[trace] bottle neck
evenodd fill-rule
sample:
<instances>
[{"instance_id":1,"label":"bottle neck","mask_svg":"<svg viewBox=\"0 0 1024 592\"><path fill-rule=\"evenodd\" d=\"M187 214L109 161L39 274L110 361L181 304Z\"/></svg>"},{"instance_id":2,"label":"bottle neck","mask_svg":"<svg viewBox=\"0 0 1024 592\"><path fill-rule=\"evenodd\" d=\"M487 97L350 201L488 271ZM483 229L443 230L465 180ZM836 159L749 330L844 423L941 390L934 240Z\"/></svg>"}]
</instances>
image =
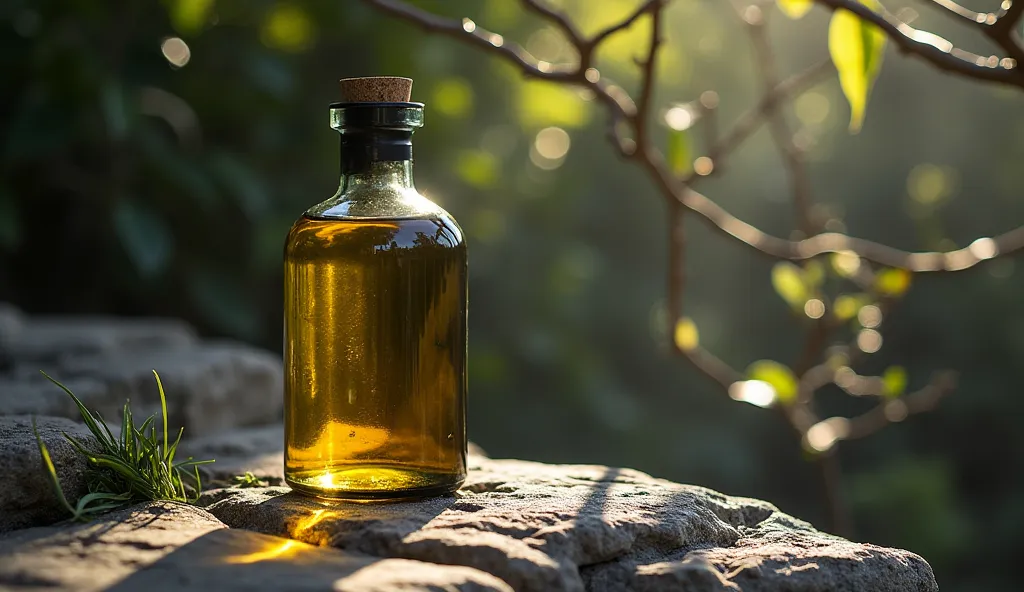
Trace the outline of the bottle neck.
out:
<instances>
[{"instance_id":1,"label":"bottle neck","mask_svg":"<svg viewBox=\"0 0 1024 592\"><path fill-rule=\"evenodd\" d=\"M402 161L372 161L357 170L342 168L340 183L340 193L345 194L351 194L367 190L388 188L401 190L414 188L412 170L412 160Z\"/></svg>"}]
</instances>

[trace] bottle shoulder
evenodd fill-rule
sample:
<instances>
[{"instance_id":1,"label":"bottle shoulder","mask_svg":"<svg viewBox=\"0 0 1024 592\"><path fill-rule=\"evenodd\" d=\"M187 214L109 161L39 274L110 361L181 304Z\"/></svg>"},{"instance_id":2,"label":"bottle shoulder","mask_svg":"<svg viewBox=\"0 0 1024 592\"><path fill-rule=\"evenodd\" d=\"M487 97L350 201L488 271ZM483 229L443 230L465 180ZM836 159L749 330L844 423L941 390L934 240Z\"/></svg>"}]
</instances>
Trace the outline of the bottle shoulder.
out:
<instances>
[{"instance_id":1,"label":"bottle shoulder","mask_svg":"<svg viewBox=\"0 0 1024 592\"><path fill-rule=\"evenodd\" d=\"M338 219L408 219L440 217L454 219L446 211L411 187L379 186L375 187L361 187L337 193L330 198L310 208L305 212L305 216L313 218Z\"/></svg>"},{"instance_id":2,"label":"bottle shoulder","mask_svg":"<svg viewBox=\"0 0 1024 592\"><path fill-rule=\"evenodd\" d=\"M325 248L337 252L368 249L376 250L414 247L418 246L465 252L466 247L464 234L455 219L440 207L433 211L420 213L414 216L379 217L325 216L312 215L308 212L294 223L288 234L285 248L286 254L315 251Z\"/></svg>"}]
</instances>

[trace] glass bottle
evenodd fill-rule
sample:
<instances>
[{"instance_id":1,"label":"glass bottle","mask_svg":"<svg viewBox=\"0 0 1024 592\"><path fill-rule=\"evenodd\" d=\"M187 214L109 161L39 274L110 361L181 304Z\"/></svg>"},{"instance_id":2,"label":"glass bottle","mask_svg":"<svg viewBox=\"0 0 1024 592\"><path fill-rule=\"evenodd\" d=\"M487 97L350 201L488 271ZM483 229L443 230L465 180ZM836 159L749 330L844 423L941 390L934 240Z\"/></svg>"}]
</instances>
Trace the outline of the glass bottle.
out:
<instances>
[{"instance_id":1,"label":"glass bottle","mask_svg":"<svg viewBox=\"0 0 1024 592\"><path fill-rule=\"evenodd\" d=\"M467 330L467 252L461 228L447 212L418 193L413 185L411 135L423 123L423 105L380 91L381 80L409 80L373 78L347 82L372 81L368 101L358 92L349 92L349 102L331 104L331 126L341 133L341 182L336 195L308 210L293 226L286 241L284 282L285 440L285 477L292 489L321 497L367 499L429 496L455 491L465 479L467 443L465 426Z\"/></svg>"}]
</instances>

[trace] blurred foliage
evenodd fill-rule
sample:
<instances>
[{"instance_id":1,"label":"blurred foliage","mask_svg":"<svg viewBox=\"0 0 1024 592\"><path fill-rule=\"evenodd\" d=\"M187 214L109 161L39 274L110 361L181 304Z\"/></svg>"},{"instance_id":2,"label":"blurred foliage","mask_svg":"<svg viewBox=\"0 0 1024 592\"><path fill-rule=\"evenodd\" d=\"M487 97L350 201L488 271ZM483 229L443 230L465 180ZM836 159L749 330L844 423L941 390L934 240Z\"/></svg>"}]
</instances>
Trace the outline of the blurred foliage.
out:
<instances>
[{"instance_id":1,"label":"blurred foliage","mask_svg":"<svg viewBox=\"0 0 1024 592\"><path fill-rule=\"evenodd\" d=\"M9 0L0 5L0 122L0 297L33 312L183 316L206 333L281 348L281 248L287 228L304 209L332 194L337 182L338 141L326 123L338 77L386 73L415 77L414 98L427 102L427 126L416 135L417 185L459 218L471 243L470 435L492 454L633 466L660 476L769 500L815 523L824 521L815 473L792 452L799 445L789 428L750 405L739 405L669 354L669 338L687 347L705 346L782 392L790 392L793 371L771 360L793 360L800 350L799 329L816 299L855 330L881 322L885 345L862 364L893 393L919 388L936 368L962 370L961 390L938 409L841 450L863 538L920 551L931 561L945 590L1016 590L1012 550L1024 547L1021 475L1007 468L1024 462L1023 402L1014 368L1024 351L1024 325L1014 260L993 261L957 277L917 277L885 271L861 292L823 296L836 279L857 273L857 257L835 255L825 264L775 267L689 218L687 319L666 336L664 211L644 175L616 159L606 143L604 115L584 92L521 79L515 69L454 43L380 17L359 3L303 0ZM911 249L962 246L1024 219L1020 94L939 75L917 61L890 56L874 88L870 116L859 135L850 137L843 88L829 78L796 99L791 112L818 188L816 214L831 229ZM718 92L723 126L748 107L761 90L745 37L726 3L715 0L676 0L669 11L656 105L687 105L709 88ZM776 234L793 228L786 177L766 131L760 132L701 188L724 207ZM509 0L422 1L420 5L515 37L540 58L556 62L570 51L559 35ZM797 22L766 12L784 73L797 72L828 55L828 13L816 9ZM602 75L630 85L648 31L641 19L597 55ZM565 0L560 3L589 34L629 14L634 3L614 0ZM678 169L707 147L681 125L660 131ZM824 415L862 412L868 403L828 388L821 394ZM862 314L887 294L903 294L899 310L881 320ZM921 27L942 27L941 19L922 10Z\"/></svg>"}]
</instances>

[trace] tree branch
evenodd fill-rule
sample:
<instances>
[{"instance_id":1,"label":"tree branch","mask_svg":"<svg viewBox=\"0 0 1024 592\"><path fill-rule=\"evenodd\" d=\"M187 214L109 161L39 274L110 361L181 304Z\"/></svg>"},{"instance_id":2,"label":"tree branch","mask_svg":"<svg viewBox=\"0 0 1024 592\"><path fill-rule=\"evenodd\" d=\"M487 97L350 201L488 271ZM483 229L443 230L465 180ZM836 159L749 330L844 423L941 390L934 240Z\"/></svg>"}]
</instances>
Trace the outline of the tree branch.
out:
<instances>
[{"instance_id":1,"label":"tree branch","mask_svg":"<svg viewBox=\"0 0 1024 592\"><path fill-rule=\"evenodd\" d=\"M877 26L893 41L902 52L917 56L941 70L970 78L994 82L1024 88L1024 77L1017 62L1011 64L997 58L979 55L956 48L948 40L929 32L918 30L903 22L883 8L880 12L875 12L857 0L814 0L818 3L835 10L844 9ZM1011 15L1012 5L1005 16L1009 20L1019 17L1019 8ZM992 38L1009 51L1009 45L1003 46L1001 36ZM1020 51L1019 46L1014 51Z\"/></svg>"},{"instance_id":2,"label":"tree branch","mask_svg":"<svg viewBox=\"0 0 1024 592\"><path fill-rule=\"evenodd\" d=\"M884 265L920 272L959 271L973 266L984 259L1024 249L1024 226L996 237L979 239L969 247L947 252L910 252L838 233L822 233L796 242L772 236L737 218L705 196L678 180L668 169L659 150L648 147L639 161L654 179L666 199L678 201L697 214L714 229L765 255L779 259L804 260L832 252L850 251L867 260ZM613 118L634 119L638 109L624 89L601 79L594 83L586 77L585 70L550 67L544 70L538 67L537 60L518 45L504 42L503 37L477 27L443 18L396 0L363 0L386 12L418 25L426 30L441 33L474 45L513 63L528 77L583 86L593 90L597 98L611 110ZM643 7L661 6L660 0L652 0ZM816 0L827 3L843 0Z\"/></svg>"},{"instance_id":3,"label":"tree branch","mask_svg":"<svg viewBox=\"0 0 1024 592\"><path fill-rule=\"evenodd\" d=\"M956 389L957 373L947 371L935 374L929 384L922 389L899 398L883 401L866 413L849 419L847 425L848 429L843 439L849 440L862 438L870 435L893 423L901 422L908 416L929 411L935 408L944 397Z\"/></svg>"},{"instance_id":4,"label":"tree branch","mask_svg":"<svg viewBox=\"0 0 1024 592\"><path fill-rule=\"evenodd\" d=\"M731 130L722 138L708 147L708 157L714 162L714 173L720 173L724 167L726 156L734 150L760 128L765 121L767 115L775 105L787 97L799 94L816 83L826 74L833 72L831 62L826 59L776 85L771 91L764 94L757 105L738 117ZM683 184L692 187L699 177L695 172L683 180Z\"/></svg>"},{"instance_id":5,"label":"tree branch","mask_svg":"<svg viewBox=\"0 0 1024 592\"><path fill-rule=\"evenodd\" d=\"M530 10L549 20L553 21L564 33L572 45L578 47L584 43L582 35L573 22L563 13L545 5L538 0L522 0L523 4Z\"/></svg>"}]
</instances>

